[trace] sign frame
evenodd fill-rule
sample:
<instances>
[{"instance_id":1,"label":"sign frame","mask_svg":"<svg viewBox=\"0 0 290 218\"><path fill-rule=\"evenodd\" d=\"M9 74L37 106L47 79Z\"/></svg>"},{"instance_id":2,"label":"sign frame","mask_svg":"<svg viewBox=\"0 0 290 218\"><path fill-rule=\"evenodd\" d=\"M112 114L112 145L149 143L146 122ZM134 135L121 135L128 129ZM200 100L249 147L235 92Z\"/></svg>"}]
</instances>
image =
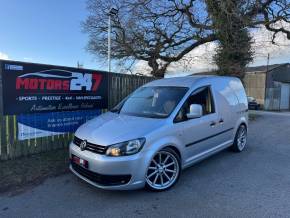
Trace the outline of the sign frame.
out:
<instances>
[{"instance_id":1,"label":"sign frame","mask_svg":"<svg viewBox=\"0 0 290 218\"><path fill-rule=\"evenodd\" d=\"M109 79L108 72L88 69L30 63L14 61L0 60L0 82L2 85L2 90L0 84L0 93L2 97L1 101L2 115L8 115L31 114L36 113L84 110L103 109L108 108L109 94Z\"/></svg>"}]
</instances>

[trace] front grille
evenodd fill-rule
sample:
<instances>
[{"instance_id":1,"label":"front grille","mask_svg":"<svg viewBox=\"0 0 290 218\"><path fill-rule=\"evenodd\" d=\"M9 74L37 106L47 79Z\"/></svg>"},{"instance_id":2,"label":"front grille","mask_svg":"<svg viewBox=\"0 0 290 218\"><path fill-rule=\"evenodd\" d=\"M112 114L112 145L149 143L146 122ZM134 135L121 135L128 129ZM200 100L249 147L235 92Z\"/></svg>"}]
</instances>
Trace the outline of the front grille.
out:
<instances>
[{"instance_id":1,"label":"front grille","mask_svg":"<svg viewBox=\"0 0 290 218\"><path fill-rule=\"evenodd\" d=\"M95 144L88 142L87 143L86 148L83 150L88 150L95 153L100 154L105 154L106 152L107 147L105 146ZM74 135L73 143L78 146L80 146L80 145L83 140L75 136Z\"/></svg>"},{"instance_id":2,"label":"front grille","mask_svg":"<svg viewBox=\"0 0 290 218\"><path fill-rule=\"evenodd\" d=\"M93 182L103 186L111 186L122 185L126 184L130 181L131 177L131 175L105 175L96 173L84 168L73 162L71 162L72 167L77 173Z\"/></svg>"}]
</instances>

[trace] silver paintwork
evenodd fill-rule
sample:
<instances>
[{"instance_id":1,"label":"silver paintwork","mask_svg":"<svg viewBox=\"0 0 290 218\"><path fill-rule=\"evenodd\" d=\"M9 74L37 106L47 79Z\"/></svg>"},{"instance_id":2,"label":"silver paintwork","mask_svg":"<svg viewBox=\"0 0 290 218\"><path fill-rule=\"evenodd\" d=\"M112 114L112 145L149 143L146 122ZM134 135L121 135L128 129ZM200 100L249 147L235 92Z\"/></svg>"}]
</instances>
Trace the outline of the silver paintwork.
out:
<instances>
[{"instance_id":1,"label":"silver paintwork","mask_svg":"<svg viewBox=\"0 0 290 218\"><path fill-rule=\"evenodd\" d=\"M193 76L187 77L171 78L156 80L143 86L178 86L189 87L188 91L168 118L164 119L158 119L130 116L108 112L89 121L83 125L76 131L75 136L92 143L108 146L113 144L138 138L145 137L147 142L139 153L133 155L121 157L112 157L96 154L86 150L83 151L77 146L72 143L70 145L70 155L73 154L88 161L89 163L89 170L102 174L107 174L111 175L118 174L131 174L132 178L128 184L117 186L101 186L83 177L71 169L76 175L94 186L106 189L115 189L122 190L142 188L145 184L147 170L152 159L157 153L161 149L168 146L173 146L179 151L181 158L181 165L182 169L186 168L203 159L232 145L235 135L240 124L248 125L247 98L243 87L239 79L231 77L203 76ZM212 91L215 107L215 113L175 124L173 121L180 108L193 91L202 86L210 86ZM214 135L217 135L201 142L198 141ZM193 145L187 147L185 146L193 142L197 142ZM216 126L210 126L210 122L215 122Z\"/></svg>"}]
</instances>

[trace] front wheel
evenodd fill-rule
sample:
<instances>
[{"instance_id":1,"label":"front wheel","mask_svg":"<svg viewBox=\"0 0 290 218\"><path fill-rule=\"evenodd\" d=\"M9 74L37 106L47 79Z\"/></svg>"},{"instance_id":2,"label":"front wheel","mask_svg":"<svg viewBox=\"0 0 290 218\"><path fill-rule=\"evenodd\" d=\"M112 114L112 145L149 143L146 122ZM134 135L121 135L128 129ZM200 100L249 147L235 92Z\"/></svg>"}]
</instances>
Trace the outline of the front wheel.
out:
<instances>
[{"instance_id":1,"label":"front wheel","mask_svg":"<svg viewBox=\"0 0 290 218\"><path fill-rule=\"evenodd\" d=\"M235 138L234 143L232 146L232 150L235 152L239 152L243 151L247 143L247 129L245 125L240 125L240 126L237 131Z\"/></svg>"},{"instance_id":2,"label":"front wheel","mask_svg":"<svg viewBox=\"0 0 290 218\"><path fill-rule=\"evenodd\" d=\"M154 191L163 191L168 189L172 187L177 181L180 175L181 168L180 165L180 159L178 155L175 151L169 148L164 148L156 153L152 159L146 173L146 187Z\"/></svg>"}]
</instances>

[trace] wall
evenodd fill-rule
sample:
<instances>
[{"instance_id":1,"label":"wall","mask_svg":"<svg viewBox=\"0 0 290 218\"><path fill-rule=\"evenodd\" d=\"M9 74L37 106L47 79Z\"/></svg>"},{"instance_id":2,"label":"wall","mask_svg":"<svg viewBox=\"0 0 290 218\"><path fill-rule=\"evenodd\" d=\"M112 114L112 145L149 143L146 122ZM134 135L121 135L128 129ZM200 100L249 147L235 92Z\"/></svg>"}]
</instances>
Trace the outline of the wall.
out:
<instances>
[{"instance_id":1,"label":"wall","mask_svg":"<svg viewBox=\"0 0 290 218\"><path fill-rule=\"evenodd\" d=\"M275 86L275 82L290 83L290 64L285 64L280 66L279 66L268 72L267 81L267 87L270 88L274 88Z\"/></svg>"},{"instance_id":2,"label":"wall","mask_svg":"<svg viewBox=\"0 0 290 218\"><path fill-rule=\"evenodd\" d=\"M263 105L264 105L265 93L266 73L262 72L251 72L246 74L244 78L244 83L246 90L247 95L256 98L258 102L259 103Z\"/></svg>"},{"instance_id":3,"label":"wall","mask_svg":"<svg viewBox=\"0 0 290 218\"><path fill-rule=\"evenodd\" d=\"M281 90L281 87L279 86L272 88L267 88L266 90L266 94L264 108L266 110L275 111L279 111L280 109Z\"/></svg>"},{"instance_id":4,"label":"wall","mask_svg":"<svg viewBox=\"0 0 290 218\"><path fill-rule=\"evenodd\" d=\"M284 99L289 97L287 96L289 95L285 95L285 90L282 89L286 86L288 87L290 83L290 64L284 64L275 68L268 72L266 84L267 90L266 88L265 106L265 110L271 110L275 111L286 110L290 110L290 106L286 109L284 104L285 102L289 102L289 99Z\"/></svg>"}]
</instances>

